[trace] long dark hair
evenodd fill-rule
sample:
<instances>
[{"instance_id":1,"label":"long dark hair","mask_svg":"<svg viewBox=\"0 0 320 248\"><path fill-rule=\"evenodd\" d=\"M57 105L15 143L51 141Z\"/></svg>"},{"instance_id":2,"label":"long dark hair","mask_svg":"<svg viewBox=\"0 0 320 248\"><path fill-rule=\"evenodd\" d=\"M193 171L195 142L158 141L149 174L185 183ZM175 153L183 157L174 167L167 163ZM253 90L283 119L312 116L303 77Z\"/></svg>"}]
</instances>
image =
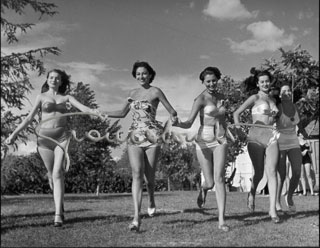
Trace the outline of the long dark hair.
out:
<instances>
[{"instance_id":1,"label":"long dark hair","mask_svg":"<svg viewBox=\"0 0 320 248\"><path fill-rule=\"evenodd\" d=\"M61 94L65 94L66 91L70 89L70 84L71 84L70 80L70 76L64 71L59 69L51 69L47 74L47 79L48 79L49 76L51 72L55 72L59 74L61 77L61 84L59 88L58 89L58 93ZM46 79L45 84L43 84L41 89L41 93L43 93L49 90L49 87Z\"/></svg>"}]
</instances>

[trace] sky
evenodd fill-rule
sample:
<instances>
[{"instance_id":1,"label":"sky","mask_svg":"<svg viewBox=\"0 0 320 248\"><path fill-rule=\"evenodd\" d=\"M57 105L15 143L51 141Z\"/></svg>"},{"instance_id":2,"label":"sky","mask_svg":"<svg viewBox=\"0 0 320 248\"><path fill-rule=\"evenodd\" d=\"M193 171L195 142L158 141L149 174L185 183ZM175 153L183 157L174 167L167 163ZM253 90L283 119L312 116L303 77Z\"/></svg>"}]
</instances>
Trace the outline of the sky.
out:
<instances>
[{"instance_id":1,"label":"sky","mask_svg":"<svg viewBox=\"0 0 320 248\"><path fill-rule=\"evenodd\" d=\"M132 66L135 61L146 61L157 71L153 85L161 89L182 120L187 119L194 100L204 89L199 79L200 72L207 66L217 66L223 74L230 76L237 81L248 77L250 68L254 66L259 67L265 60L272 57L279 58L280 54L279 50L280 46L286 51L294 49L299 43L315 60L319 60L319 0L148 0L47 0L46 2L54 3L59 13L51 17L44 16L40 20L38 14L28 9L21 16L8 11L1 15L10 21L17 23L35 23L34 27L25 34L18 33L19 43L8 45L2 35L1 40L1 56L42 47L55 46L63 50L60 56L49 55L43 59L45 67L49 70L55 68L63 69L70 75L73 82L82 82L89 85L95 93L97 102L101 110L109 111L117 110L123 106L129 91L139 86L131 74ZM26 101L25 111L30 110L35 98L45 80L45 76L39 77L31 72L30 77L34 89L29 96L30 101ZM31 139L27 146L21 145L17 151L21 154L35 151L35 142ZM160 103L157 114L157 120L165 122L169 116L164 107ZM124 130L128 129L132 117L130 114L119 122ZM113 152L115 157L121 155L122 147ZM196 130L199 124L198 119L190 130Z\"/></svg>"}]
</instances>

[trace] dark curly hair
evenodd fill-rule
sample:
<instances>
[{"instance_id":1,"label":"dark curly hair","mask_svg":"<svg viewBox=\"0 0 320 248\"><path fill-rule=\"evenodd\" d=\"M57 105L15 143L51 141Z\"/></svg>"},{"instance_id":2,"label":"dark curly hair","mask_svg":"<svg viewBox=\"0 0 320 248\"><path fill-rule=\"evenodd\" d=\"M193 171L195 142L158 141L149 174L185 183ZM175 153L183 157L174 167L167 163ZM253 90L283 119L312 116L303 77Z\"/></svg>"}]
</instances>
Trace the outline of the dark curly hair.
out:
<instances>
[{"instance_id":1,"label":"dark curly hair","mask_svg":"<svg viewBox=\"0 0 320 248\"><path fill-rule=\"evenodd\" d=\"M256 75L258 81L259 79L259 77L264 76L268 76L271 83L273 80L273 78L271 74L268 70L262 70L264 71L260 71L256 74L257 76Z\"/></svg>"},{"instance_id":2,"label":"dark curly hair","mask_svg":"<svg viewBox=\"0 0 320 248\"><path fill-rule=\"evenodd\" d=\"M215 75L218 80L221 78L221 74L220 70L216 67L209 67L205 68L201 73L200 72L199 79L203 82L206 75L213 75L211 74Z\"/></svg>"},{"instance_id":3,"label":"dark curly hair","mask_svg":"<svg viewBox=\"0 0 320 248\"><path fill-rule=\"evenodd\" d=\"M133 77L136 78L136 72L139 67L143 67L147 69L147 70L151 76L150 79L150 83L154 80L156 73L152 67L146 62L142 61L138 61L136 62L135 62L133 66L132 73Z\"/></svg>"},{"instance_id":4,"label":"dark curly hair","mask_svg":"<svg viewBox=\"0 0 320 248\"><path fill-rule=\"evenodd\" d=\"M268 70L258 70L254 67L253 66L250 70L250 72L251 76L247 77L242 83L242 88L245 93L250 96L251 95L258 93L259 89L257 84L260 76L268 76L270 80L271 83L273 79L273 78L271 74Z\"/></svg>"},{"instance_id":5,"label":"dark curly hair","mask_svg":"<svg viewBox=\"0 0 320 248\"><path fill-rule=\"evenodd\" d=\"M62 82L59 88L58 87L58 92L59 94L63 94L68 90L70 89L70 84L71 84L70 80L70 76L64 71L59 69L51 69L47 74L47 80L49 76L51 72L55 72L59 74L61 77L61 82ZM49 88L48 84L46 80L41 89L41 93L43 93L49 90Z\"/></svg>"}]
</instances>

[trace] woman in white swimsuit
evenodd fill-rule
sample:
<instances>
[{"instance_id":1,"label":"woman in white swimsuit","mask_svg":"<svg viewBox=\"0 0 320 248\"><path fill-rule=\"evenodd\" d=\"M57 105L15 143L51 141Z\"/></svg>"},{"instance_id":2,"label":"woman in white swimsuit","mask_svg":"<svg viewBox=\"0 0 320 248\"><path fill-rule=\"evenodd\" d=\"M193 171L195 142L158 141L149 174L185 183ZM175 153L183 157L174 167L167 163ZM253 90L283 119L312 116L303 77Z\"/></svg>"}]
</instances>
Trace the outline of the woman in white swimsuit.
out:
<instances>
[{"instance_id":1,"label":"woman in white swimsuit","mask_svg":"<svg viewBox=\"0 0 320 248\"><path fill-rule=\"evenodd\" d=\"M224 231L229 231L229 227L225 223L224 217L225 213L226 194L225 183L225 165L227 150L226 128L225 115L225 109L223 105L224 100L224 96L216 92L217 83L221 76L219 69L215 67L207 67L200 74L200 79L206 88L194 101L192 109L188 119L183 122L178 121L177 125L178 127L187 129L191 127L198 113L200 113L200 126L196 140L196 146L197 156L205 179L201 187L206 191L213 188L215 183L215 187L219 216L219 223L218 228Z\"/></svg>"},{"instance_id":2,"label":"woman in white swimsuit","mask_svg":"<svg viewBox=\"0 0 320 248\"><path fill-rule=\"evenodd\" d=\"M129 96L121 110L109 112L105 112L110 118L124 118L131 109L133 122L130 128L127 142L128 146L128 155L132 170L132 192L134 207L134 217L132 222L129 226L130 231L139 231L141 223L141 219L140 214L141 210L143 183L143 179L145 178L147 188L149 197L149 202L148 213L150 217L154 216L156 209L154 197L155 175L156 165L160 151L161 135L164 129L156 119L156 111L160 102L161 102L169 113L173 122L175 122L177 113L170 104L161 89L150 85L155 77L156 73L150 65L146 62L136 62L133 66L132 73L133 77L137 80L139 87L130 91Z\"/></svg>"},{"instance_id":3,"label":"woman in white swimsuit","mask_svg":"<svg viewBox=\"0 0 320 248\"><path fill-rule=\"evenodd\" d=\"M242 112L251 107L252 120L254 124L265 125L265 127L253 127L249 130L248 141L248 152L254 168L254 174L252 179L251 188L247 200L247 205L250 211L253 212L255 208L255 195L257 187L264 174L264 170L266 171L270 200L270 204L269 215L274 223L279 223L280 221L276 211L277 176L277 168L279 153L277 138L279 135L276 130L269 127L274 124L276 116L278 112L274 98L269 95L271 76L268 71L263 71L257 74L257 85L259 89L259 92L249 97L233 114L235 125L240 123L239 117Z\"/></svg>"}]
</instances>

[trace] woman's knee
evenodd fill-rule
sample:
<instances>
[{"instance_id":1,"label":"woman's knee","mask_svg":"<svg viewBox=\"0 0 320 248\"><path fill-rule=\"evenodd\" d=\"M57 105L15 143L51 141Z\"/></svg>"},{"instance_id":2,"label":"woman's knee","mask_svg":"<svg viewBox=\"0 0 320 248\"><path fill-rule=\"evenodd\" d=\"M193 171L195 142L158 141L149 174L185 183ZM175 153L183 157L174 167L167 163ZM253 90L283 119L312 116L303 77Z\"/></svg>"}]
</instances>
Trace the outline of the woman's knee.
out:
<instances>
[{"instance_id":1,"label":"woman's knee","mask_svg":"<svg viewBox=\"0 0 320 248\"><path fill-rule=\"evenodd\" d=\"M52 178L55 180L64 178L64 174L65 174L63 170L62 169L60 170L54 170L52 173Z\"/></svg>"},{"instance_id":2,"label":"woman's knee","mask_svg":"<svg viewBox=\"0 0 320 248\"><path fill-rule=\"evenodd\" d=\"M292 176L299 177L300 179L301 175L301 168L298 166L292 166L291 170L292 168Z\"/></svg>"},{"instance_id":3,"label":"woman's knee","mask_svg":"<svg viewBox=\"0 0 320 248\"><path fill-rule=\"evenodd\" d=\"M154 188L155 184L154 180L146 180L146 184L147 188Z\"/></svg>"},{"instance_id":4,"label":"woman's knee","mask_svg":"<svg viewBox=\"0 0 320 248\"><path fill-rule=\"evenodd\" d=\"M143 172L140 170L132 170L132 179L135 180L143 180Z\"/></svg>"},{"instance_id":5,"label":"woman's knee","mask_svg":"<svg viewBox=\"0 0 320 248\"><path fill-rule=\"evenodd\" d=\"M203 188L208 189L212 189L214 186L214 181L211 179L206 180L208 179L206 179L204 184L203 187Z\"/></svg>"},{"instance_id":6,"label":"woman's knee","mask_svg":"<svg viewBox=\"0 0 320 248\"><path fill-rule=\"evenodd\" d=\"M271 167L273 168L268 167L270 168L265 168L267 176L270 177L277 177L277 168ZM283 177L283 175L280 175L281 178L286 178L285 177L285 176Z\"/></svg>"},{"instance_id":7,"label":"woman's knee","mask_svg":"<svg viewBox=\"0 0 320 248\"><path fill-rule=\"evenodd\" d=\"M216 176L215 177L215 184L218 185L224 185L225 184L225 180L224 176L220 175Z\"/></svg>"}]
</instances>

